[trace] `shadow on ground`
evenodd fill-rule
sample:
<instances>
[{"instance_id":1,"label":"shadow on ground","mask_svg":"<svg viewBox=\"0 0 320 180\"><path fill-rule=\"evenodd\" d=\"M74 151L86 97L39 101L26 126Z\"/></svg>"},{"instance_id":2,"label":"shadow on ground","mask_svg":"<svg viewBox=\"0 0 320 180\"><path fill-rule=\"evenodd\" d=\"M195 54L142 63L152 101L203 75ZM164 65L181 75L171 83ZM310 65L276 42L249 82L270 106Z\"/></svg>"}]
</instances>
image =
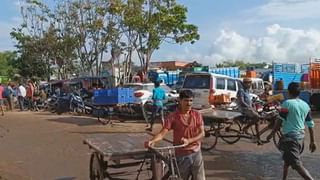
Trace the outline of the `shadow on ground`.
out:
<instances>
[{"instance_id":1,"label":"shadow on ground","mask_svg":"<svg viewBox=\"0 0 320 180\"><path fill-rule=\"evenodd\" d=\"M223 179L230 180L228 179L245 180L274 180L281 179L282 175L282 163L281 154L277 152L264 153L258 152L244 152L234 151L212 150L213 151L203 153L204 158L205 162L206 176L209 179ZM302 156L302 160L305 166L310 172L315 179L320 179L320 173L318 169L320 164L319 160L316 154L310 156L310 153L306 153ZM294 170L290 169L289 172L289 178L301 178Z\"/></svg>"},{"instance_id":2,"label":"shadow on ground","mask_svg":"<svg viewBox=\"0 0 320 180\"><path fill-rule=\"evenodd\" d=\"M75 124L79 126L84 126L97 125L101 124L97 119L86 117L70 116L60 116L62 117L47 119L48 121L62 123Z\"/></svg>"}]
</instances>

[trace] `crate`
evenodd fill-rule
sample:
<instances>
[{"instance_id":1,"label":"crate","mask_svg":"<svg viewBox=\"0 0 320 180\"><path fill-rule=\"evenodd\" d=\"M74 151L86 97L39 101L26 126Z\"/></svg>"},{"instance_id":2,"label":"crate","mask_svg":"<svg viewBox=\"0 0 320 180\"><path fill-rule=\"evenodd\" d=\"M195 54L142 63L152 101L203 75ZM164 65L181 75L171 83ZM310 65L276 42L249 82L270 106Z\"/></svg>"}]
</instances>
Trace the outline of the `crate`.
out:
<instances>
[{"instance_id":1,"label":"crate","mask_svg":"<svg viewBox=\"0 0 320 180\"><path fill-rule=\"evenodd\" d=\"M93 104L96 105L109 105L124 104L126 103L126 99L124 97L110 96L96 96L98 97L94 97Z\"/></svg>"},{"instance_id":2,"label":"crate","mask_svg":"<svg viewBox=\"0 0 320 180\"><path fill-rule=\"evenodd\" d=\"M97 90L94 92L94 98L93 103L96 105L103 105L122 104L133 103L134 101L134 90L130 88L115 88L111 89Z\"/></svg>"},{"instance_id":3,"label":"crate","mask_svg":"<svg viewBox=\"0 0 320 180\"><path fill-rule=\"evenodd\" d=\"M95 89L94 94L95 98L97 96L109 96L107 97L112 96L133 96L134 92L135 91L131 88L114 88L110 89L104 89L96 90Z\"/></svg>"},{"instance_id":4,"label":"crate","mask_svg":"<svg viewBox=\"0 0 320 180\"><path fill-rule=\"evenodd\" d=\"M214 96L213 104L217 104L215 105L222 104L227 104L231 103L231 100L230 95L226 94L220 94L218 95L214 95L213 98ZM211 101L210 103L212 103Z\"/></svg>"},{"instance_id":5,"label":"crate","mask_svg":"<svg viewBox=\"0 0 320 180\"><path fill-rule=\"evenodd\" d=\"M100 89L98 90L94 90L94 97L101 96L107 96L108 94L108 89Z\"/></svg>"},{"instance_id":6,"label":"crate","mask_svg":"<svg viewBox=\"0 0 320 180\"><path fill-rule=\"evenodd\" d=\"M256 71L246 71L246 77L251 78L256 78L257 74Z\"/></svg>"}]
</instances>

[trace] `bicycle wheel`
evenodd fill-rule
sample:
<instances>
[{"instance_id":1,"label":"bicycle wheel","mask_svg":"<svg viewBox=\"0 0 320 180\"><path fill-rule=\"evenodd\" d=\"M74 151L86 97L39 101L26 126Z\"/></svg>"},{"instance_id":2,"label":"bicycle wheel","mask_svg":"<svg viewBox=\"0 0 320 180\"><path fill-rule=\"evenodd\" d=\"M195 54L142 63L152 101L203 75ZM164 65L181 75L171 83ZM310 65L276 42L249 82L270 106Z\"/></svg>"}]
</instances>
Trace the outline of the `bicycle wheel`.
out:
<instances>
[{"instance_id":1,"label":"bicycle wheel","mask_svg":"<svg viewBox=\"0 0 320 180\"><path fill-rule=\"evenodd\" d=\"M240 139L240 135L239 137L241 127L239 123L240 122L235 121L230 124L229 124L221 131L220 132L220 136L223 141L229 144L233 144L239 141Z\"/></svg>"},{"instance_id":2,"label":"bicycle wheel","mask_svg":"<svg viewBox=\"0 0 320 180\"><path fill-rule=\"evenodd\" d=\"M280 151L279 145L279 141L282 135L280 131L277 131L273 136L273 142L277 149Z\"/></svg>"},{"instance_id":3,"label":"bicycle wheel","mask_svg":"<svg viewBox=\"0 0 320 180\"><path fill-rule=\"evenodd\" d=\"M209 126L205 126L205 136L202 140L201 147L202 150L208 151L212 149L216 146L218 137L219 136L219 132L218 127L219 127L219 123L211 123L211 125Z\"/></svg>"}]
</instances>

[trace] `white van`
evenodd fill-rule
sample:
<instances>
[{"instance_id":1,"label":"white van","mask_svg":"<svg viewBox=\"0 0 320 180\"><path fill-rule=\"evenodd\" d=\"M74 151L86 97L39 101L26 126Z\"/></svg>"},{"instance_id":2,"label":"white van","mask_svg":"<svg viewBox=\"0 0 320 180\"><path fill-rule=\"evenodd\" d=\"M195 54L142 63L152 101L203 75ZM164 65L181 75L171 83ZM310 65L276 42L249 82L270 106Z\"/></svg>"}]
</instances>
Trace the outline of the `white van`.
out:
<instances>
[{"instance_id":1,"label":"white van","mask_svg":"<svg viewBox=\"0 0 320 180\"><path fill-rule=\"evenodd\" d=\"M209 96L213 93L214 95L225 94L229 94L231 98L236 98L237 93L238 89L242 86L238 79L229 76L211 73L205 72L200 72L198 73L191 73L186 75L182 88L183 89L191 89L194 93L195 96L193 102L193 107L197 109L201 109L210 106L209 101Z\"/></svg>"}]
</instances>

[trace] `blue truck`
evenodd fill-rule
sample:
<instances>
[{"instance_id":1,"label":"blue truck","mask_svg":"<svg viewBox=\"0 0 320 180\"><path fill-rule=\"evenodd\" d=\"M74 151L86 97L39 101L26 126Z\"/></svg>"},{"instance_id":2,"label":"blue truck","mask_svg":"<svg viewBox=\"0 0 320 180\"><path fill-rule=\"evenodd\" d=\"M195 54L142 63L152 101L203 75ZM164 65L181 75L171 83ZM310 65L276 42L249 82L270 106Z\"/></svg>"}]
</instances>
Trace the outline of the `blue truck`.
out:
<instances>
[{"instance_id":1,"label":"blue truck","mask_svg":"<svg viewBox=\"0 0 320 180\"><path fill-rule=\"evenodd\" d=\"M178 81L180 71L149 71L148 73L148 77L150 81L154 82L155 81L161 81L166 84L166 85L171 86L177 83Z\"/></svg>"},{"instance_id":2,"label":"blue truck","mask_svg":"<svg viewBox=\"0 0 320 180\"><path fill-rule=\"evenodd\" d=\"M150 71L148 72L148 76L150 81L161 80L166 84L171 87L175 89L179 89L179 88L182 84L187 73L200 72L208 72L217 74L226 75L231 77L238 78L240 77L240 71L238 67L233 67L213 68L209 68L209 66L200 66L198 67L192 67L184 68L181 72L180 70L174 71Z\"/></svg>"},{"instance_id":3,"label":"blue truck","mask_svg":"<svg viewBox=\"0 0 320 180\"><path fill-rule=\"evenodd\" d=\"M287 100L288 96L287 88L289 84L289 83L294 82L300 83L301 82L303 78L302 77L309 72L309 64L291 64L283 63L285 64L278 63L274 63L273 66L273 79L274 89L273 93L276 94L282 93ZM300 94L300 98L310 104L310 100L311 94L310 90L302 90ZM279 89L279 81L282 81L283 85L283 89Z\"/></svg>"}]
</instances>

